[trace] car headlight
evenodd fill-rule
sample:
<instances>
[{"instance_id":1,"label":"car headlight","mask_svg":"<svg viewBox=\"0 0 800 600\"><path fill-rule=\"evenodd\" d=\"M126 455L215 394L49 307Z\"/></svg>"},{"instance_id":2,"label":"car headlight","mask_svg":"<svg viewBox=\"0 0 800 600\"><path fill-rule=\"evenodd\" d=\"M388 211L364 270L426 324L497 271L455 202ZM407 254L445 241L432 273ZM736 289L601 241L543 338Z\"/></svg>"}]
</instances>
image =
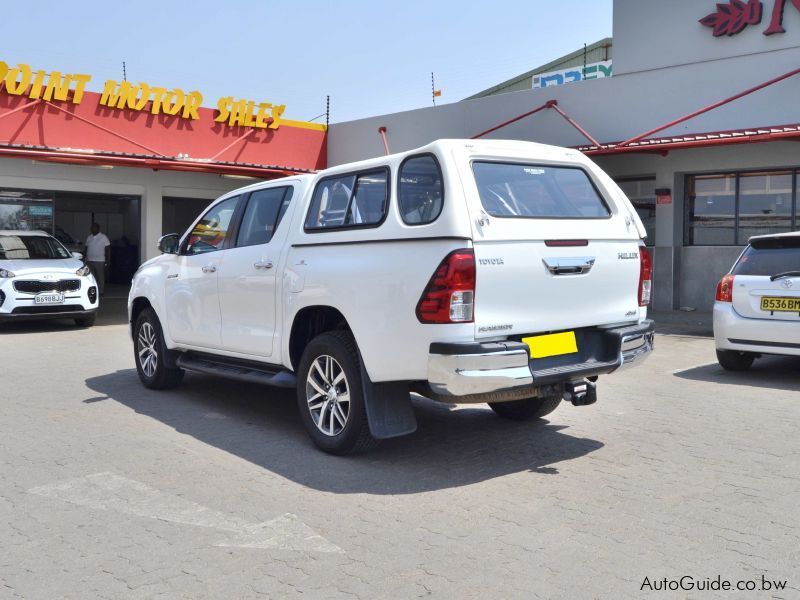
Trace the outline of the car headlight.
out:
<instances>
[{"instance_id":1,"label":"car headlight","mask_svg":"<svg viewBox=\"0 0 800 600\"><path fill-rule=\"evenodd\" d=\"M80 268L76 271L76 275L83 277L84 277L88 276L91 272L91 270L88 266L84 265L84 266Z\"/></svg>"},{"instance_id":2,"label":"car headlight","mask_svg":"<svg viewBox=\"0 0 800 600\"><path fill-rule=\"evenodd\" d=\"M16 277L14 273L5 269L0 268L0 278L11 278Z\"/></svg>"}]
</instances>

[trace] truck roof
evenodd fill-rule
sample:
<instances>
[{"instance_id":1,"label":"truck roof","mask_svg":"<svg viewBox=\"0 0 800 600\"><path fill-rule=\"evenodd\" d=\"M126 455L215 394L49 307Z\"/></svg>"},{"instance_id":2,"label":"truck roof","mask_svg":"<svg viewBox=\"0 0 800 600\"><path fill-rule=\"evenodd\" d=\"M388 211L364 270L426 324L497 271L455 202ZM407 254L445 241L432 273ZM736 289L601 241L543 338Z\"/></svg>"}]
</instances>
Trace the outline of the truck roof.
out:
<instances>
[{"instance_id":1,"label":"truck roof","mask_svg":"<svg viewBox=\"0 0 800 600\"><path fill-rule=\"evenodd\" d=\"M344 163L310 174L300 174L258 182L232 190L216 199L215 203L239 194L275 186L283 185L291 181L308 182L329 176L385 166L390 163L398 164L407 156L438 152L441 155L449 154L454 149L467 149L470 154L481 155L504 155L514 157L585 164L592 161L581 152L570 148L525 141L496 139L440 139L421 147L402 152L376 157L355 162Z\"/></svg>"},{"instance_id":2,"label":"truck roof","mask_svg":"<svg viewBox=\"0 0 800 600\"><path fill-rule=\"evenodd\" d=\"M518 153L531 154L536 154L539 158L547 160L574 160L578 162L586 162L586 157L580 151L569 148L525 141L496 139L440 139L421 147L406 151L368 159L356 162L340 164L318 172L318 176L352 170L358 170L384 164L388 161L405 158L406 156L432 152L437 150L443 153L451 151L455 148L466 148L473 154L514 154Z\"/></svg>"},{"instance_id":3,"label":"truck roof","mask_svg":"<svg viewBox=\"0 0 800 600\"><path fill-rule=\"evenodd\" d=\"M220 199L239 193L244 193L290 181L306 181L344 172L356 171L384 165L388 162L398 161L408 156L438 151L445 153L455 148L468 148L472 154L534 154L539 158L546 160L566 160L570 162L586 162L587 158L580 152L574 149L526 141L494 139L483 140L461 139L440 139L421 147L402 152L366 159L361 161L339 164L312 174L299 174L266 181L259 181L224 194Z\"/></svg>"}]
</instances>

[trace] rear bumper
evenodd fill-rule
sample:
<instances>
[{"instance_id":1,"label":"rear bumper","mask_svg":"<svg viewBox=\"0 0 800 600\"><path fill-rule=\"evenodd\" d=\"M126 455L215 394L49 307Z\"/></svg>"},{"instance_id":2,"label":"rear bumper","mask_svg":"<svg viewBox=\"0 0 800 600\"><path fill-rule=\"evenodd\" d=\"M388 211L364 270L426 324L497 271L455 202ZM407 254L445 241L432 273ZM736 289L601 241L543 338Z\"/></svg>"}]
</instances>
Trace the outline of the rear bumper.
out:
<instances>
[{"instance_id":1,"label":"rear bumper","mask_svg":"<svg viewBox=\"0 0 800 600\"><path fill-rule=\"evenodd\" d=\"M713 325L716 349L727 350L765 354L800 356L800 322L794 321L746 318L737 313L730 303L718 302L714 305L713 316Z\"/></svg>"},{"instance_id":2,"label":"rear bumper","mask_svg":"<svg viewBox=\"0 0 800 600\"><path fill-rule=\"evenodd\" d=\"M587 348L578 358L558 357L554 360L530 361L528 345L521 342L465 343L435 343L431 345L428 367L428 384L437 395L454 397L510 391L563 383L612 372L642 363L653 350L655 325L650 319L636 325L609 329L595 329L587 333Z\"/></svg>"}]
</instances>

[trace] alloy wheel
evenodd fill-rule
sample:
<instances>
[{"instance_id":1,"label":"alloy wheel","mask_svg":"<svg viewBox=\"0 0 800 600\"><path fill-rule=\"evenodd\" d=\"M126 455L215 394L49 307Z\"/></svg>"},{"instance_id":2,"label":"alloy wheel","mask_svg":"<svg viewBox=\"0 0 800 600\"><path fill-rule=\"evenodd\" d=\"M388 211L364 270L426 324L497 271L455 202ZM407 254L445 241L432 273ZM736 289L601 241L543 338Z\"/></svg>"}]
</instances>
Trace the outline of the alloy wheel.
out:
<instances>
[{"instance_id":1,"label":"alloy wheel","mask_svg":"<svg viewBox=\"0 0 800 600\"><path fill-rule=\"evenodd\" d=\"M139 330L137 352L138 350L138 358L140 366L144 374L149 378L154 377L157 366L158 353L156 349L156 335L152 324L148 322L144 322Z\"/></svg>"},{"instance_id":2,"label":"alloy wheel","mask_svg":"<svg viewBox=\"0 0 800 600\"><path fill-rule=\"evenodd\" d=\"M338 435L346 425L350 409L350 394L349 385L343 368L336 359L328 355L321 355L314 360L308 372L306 383L306 396L308 408L315 424L322 433L332 437Z\"/></svg>"}]
</instances>

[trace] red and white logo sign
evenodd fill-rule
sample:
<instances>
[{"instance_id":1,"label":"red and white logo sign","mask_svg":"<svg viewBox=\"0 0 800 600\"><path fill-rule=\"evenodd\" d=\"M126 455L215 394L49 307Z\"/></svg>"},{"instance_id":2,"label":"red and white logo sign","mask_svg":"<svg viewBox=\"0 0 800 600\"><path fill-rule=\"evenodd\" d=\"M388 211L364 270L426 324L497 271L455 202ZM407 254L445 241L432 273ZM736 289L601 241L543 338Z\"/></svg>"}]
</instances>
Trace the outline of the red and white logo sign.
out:
<instances>
[{"instance_id":1,"label":"red and white logo sign","mask_svg":"<svg viewBox=\"0 0 800 600\"><path fill-rule=\"evenodd\" d=\"M739 33L749 25L761 24L764 11L763 3L759 0L730 0L727 4L719 2L716 6L716 11L699 20L700 24L712 28L714 37L731 36ZM788 1L800 12L800 0L774 0L769 25L762 33L767 36L778 33L785 33L783 26L783 17Z\"/></svg>"}]
</instances>

